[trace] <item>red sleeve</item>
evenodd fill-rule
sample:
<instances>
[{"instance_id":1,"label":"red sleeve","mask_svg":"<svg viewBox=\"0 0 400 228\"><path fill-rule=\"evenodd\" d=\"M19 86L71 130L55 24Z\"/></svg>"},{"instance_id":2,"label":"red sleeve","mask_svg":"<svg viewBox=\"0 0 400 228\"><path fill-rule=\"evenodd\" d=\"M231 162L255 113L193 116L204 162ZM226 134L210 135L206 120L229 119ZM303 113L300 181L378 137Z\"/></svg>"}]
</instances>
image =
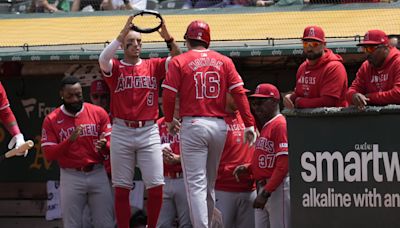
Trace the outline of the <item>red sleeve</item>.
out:
<instances>
[{"instance_id":1,"label":"red sleeve","mask_svg":"<svg viewBox=\"0 0 400 228\"><path fill-rule=\"evenodd\" d=\"M69 148L72 143L67 139L60 143L58 143L57 135L55 133L51 125L51 121L50 119L46 117L43 123L42 130L41 146L45 156L47 160L57 160L59 156L68 151Z\"/></svg>"},{"instance_id":2,"label":"red sleeve","mask_svg":"<svg viewBox=\"0 0 400 228\"><path fill-rule=\"evenodd\" d=\"M392 89L385 91L380 92L368 93L368 98L370 99L369 104L383 105L392 104L400 104L400 66L396 64L396 65L393 66L393 70L389 73L394 77L393 84L393 85Z\"/></svg>"},{"instance_id":3,"label":"red sleeve","mask_svg":"<svg viewBox=\"0 0 400 228\"><path fill-rule=\"evenodd\" d=\"M271 193L275 191L276 189L282 182L286 176L288 172L288 156L286 155L279 155L281 156L277 156L274 169L271 177L268 181L268 183L264 186L265 190Z\"/></svg>"},{"instance_id":4,"label":"red sleeve","mask_svg":"<svg viewBox=\"0 0 400 228\"><path fill-rule=\"evenodd\" d=\"M308 108L327 107L335 107L339 99L340 98L336 98L328 96L321 96L323 97L313 98L298 97L295 102L295 107L298 108Z\"/></svg>"},{"instance_id":5,"label":"red sleeve","mask_svg":"<svg viewBox=\"0 0 400 228\"><path fill-rule=\"evenodd\" d=\"M240 87L236 87L235 89L231 91L232 96L239 111L244 123L246 127L250 127L255 125L255 122L253 117L251 113L249 103L244 90L243 89L241 85Z\"/></svg>"},{"instance_id":6,"label":"red sleeve","mask_svg":"<svg viewBox=\"0 0 400 228\"><path fill-rule=\"evenodd\" d=\"M320 93L320 97L327 96L339 99L341 98L348 86L347 78L347 74L345 69L342 63L337 61L333 61L335 62L331 62L328 66L323 77Z\"/></svg>"},{"instance_id":7,"label":"red sleeve","mask_svg":"<svg viewBox=\"0 0 400 228\"><path fill-rule=\"evenodd\" d=\"M177 93L180 87L181 82L180 77L181 73L180 70L181 68L177 57L176 57L172 59L168 65L168 71L166 75L166 77L162 85L163 88L166 89L170 90L176 93Z\"/></svg>"},{"instance_id":8,"label":"red sleeve","mask_svg":"<svg viewBox=\"0 0 400 228\"><path fill-rule=\"evenodd\" d=\"M244 85L243 81L241 77L237 71L231 59L227 58L227 61L225 61L225 71L227 72L227 76L228 90L230 91L239 86L243 86Z\"/></svg>"},{"instance_id":9,"label":"red sleeve","mask_svg":"<svg viewBox=\"0 0 400 228\"><path fill-rule=\"evenodd\" d=\"M173 118L174 111L175 107L175 101L176 93L173 91L168 89L164 89L162 93L163 105L163 109L165 118L165 122L172 122Z\"/></svg>"},{"instance_id":10,"label":"red sleeve","mask_svg":"<svg viewBox=\"0 0 400 228\"><path fill-rule=\"evenodd\" d=\"M246 95L246 92L243 87L244 83L241 77L237 71L235 66L233 62L230 58L226 57L225 66L224 68L227 76L227 82L228 90L231 94L236 104L244 123L246 127L254 126L255 124L249 105Z\"/></svg>"},{"instance_id":11,"label":"red sleeve","mask_svg":"<svg viewBox=\"0 0 400 228\"><path fill-rule=\"evenodd\" d=\"M20 133L20 130L16 121L15 115L13 113L10 107L6 92L2 84L0 82L0 119L6 128L9 133L13 136Z\"/></svg>"},{"instance_id":12,"label":"red sleeve","mask_svg":"<svg viewBox=\"0 0 400 228\"><path fill-rule=\"evenodd\" d=\"M4 109L0 110L0 119L10 134L13 136L20 133L20 130L16 121L16 119L10 107L8 106L7 105Z\"/></svg>"},{"instance_id":13,"label":"red sleeve","mask_svg":"<svg viewBox=\"0 0 400 228\"><path fill-rule=\"evenodd\" d=\"M288 141L286 123L283 122L276 126L273 132L274 144L274 148L276 155L275 167L269 180L265 188L269 192L273 192L282 182L288 172Z\"/></svg>"},{"instance_id":14,"label":"red sleeve","mask_svg":"<svg viewBox=\"0 0 400 228\"><path fill-rule=\"evenodd\" d=\"M155 69L154 76L156 76L159 80L159 81L163 80L166 76L167 68L167 59L170 59L168 58L152 58L150 60L154 66L156 70Z\"/></svg>"},{"instance_id":15,"label":"red sleeve","mask_svg":"<svg viewBox=\"0 0 400 228\"><path fill-rule=\"evenodd\" d=\"M42 146L42 148L44 152L45 158L50 161L53 160L58 160L58 159L61 155L69 150L71 144L70 140L67 139L60 143L55 145L52 145Z\"/></svg>"},{"instance_id":16,"label":"red sleeve","mask_svg":"<svg viewBox=\"0 0 400 228\"><path fill-rule=\"evenodd\" d=\"M6 92L2 84L0 82L0 110L5 109L7 107L9 107L9 103Z\"/></svg>"},{"instance_id":17,"label":"red sleeve","mask_svg":"<svg viewBox=\"0 0 400 228\"><path fill-rule=\"evenodd\" d=\"M368 63L366 62L364 62L357 72L356 77L349 88L346 94L346 98L349 104L353 104L352 102L352 98L355 93L358 93L365 94L365 81L367 74Z\"/></svg>"}]
</instances>

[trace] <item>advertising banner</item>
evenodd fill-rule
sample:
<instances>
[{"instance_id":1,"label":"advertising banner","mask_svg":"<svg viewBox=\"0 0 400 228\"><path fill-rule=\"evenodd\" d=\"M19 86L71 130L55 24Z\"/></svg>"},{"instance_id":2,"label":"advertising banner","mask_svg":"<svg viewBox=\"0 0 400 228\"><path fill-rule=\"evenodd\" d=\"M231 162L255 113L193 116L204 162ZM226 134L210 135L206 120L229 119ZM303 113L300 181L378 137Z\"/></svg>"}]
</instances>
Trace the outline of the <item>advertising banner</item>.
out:
<instances>
[{"instance_id":1,"label":"advertising banner","mask_svg":"<svg viewBox=\"0 0 400 228\"><path fill-rule=\"evenodd\" d=\"M400 143L398 130L400 126L400 115L395 113L383 113L371 115L313 116L314 117L288 116L288 128L290 163L292 227L301 228L317 227L332 228L358 227L369 228L384 227L391 228L400 227L400 221L397 216L400 208L400 164L399 159Z\"/></svg>"}]
</instances>

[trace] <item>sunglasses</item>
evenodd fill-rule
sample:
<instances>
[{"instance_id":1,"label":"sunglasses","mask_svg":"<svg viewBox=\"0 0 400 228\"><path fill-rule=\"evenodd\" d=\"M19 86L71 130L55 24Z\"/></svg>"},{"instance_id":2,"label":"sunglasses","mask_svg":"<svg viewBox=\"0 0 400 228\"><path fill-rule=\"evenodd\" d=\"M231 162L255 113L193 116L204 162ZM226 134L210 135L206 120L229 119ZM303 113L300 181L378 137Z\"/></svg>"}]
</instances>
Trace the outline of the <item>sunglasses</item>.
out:
<instances>
[{"instance_id":1,"label":"sunglasses","mask_svg":"<svg viewBox=\"0 0 400 228\"><path fill-rule=\"evenodd\" d=\"M311 47L314 48L318 47L321 43L316 41L303 41L303 48Z\"/></svg>"},{"instance_id":2,"label":"sunglasses","mask_svg":"<svg viewBox=\"0 0 400 228\"><path fill-rule=\"evenodd\" d=\"M97 100L98 99L106 99L110 96L107 94L93 94L91 95L93 99Z\"/></svg>"},{"instance_id":3,"label":"sunglasses","mask_svg":"<svg viewBox=\"0 0 400 228\"><path fill-rule=\"evenodd\" d=\"M377 46L364 46L363 48L364 52L371 54L375 52L379 47L380 46L375 45Z\"/></svg>"}]
</instances>

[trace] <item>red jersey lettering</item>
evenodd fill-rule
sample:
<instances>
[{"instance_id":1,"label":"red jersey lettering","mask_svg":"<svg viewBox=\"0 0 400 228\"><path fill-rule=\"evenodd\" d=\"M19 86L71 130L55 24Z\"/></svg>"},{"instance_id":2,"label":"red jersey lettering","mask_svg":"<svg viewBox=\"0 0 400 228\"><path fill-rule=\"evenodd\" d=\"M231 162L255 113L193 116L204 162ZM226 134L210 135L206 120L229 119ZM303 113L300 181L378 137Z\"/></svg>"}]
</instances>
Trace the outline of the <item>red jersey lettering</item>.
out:
<instances>
[{"instance_id":1,"label":"red jersey lettering","mask_svg":"<svg viewBox=\"0 0 400 228\"><path fill-rule=\"evenodd\" d=\"M352 96L356 93L367 94L369 99L368 104L380 105L395 104L400 104L400 52L395 48L391 48L389 53L384 62L382 66L378 69L374 67L367 61L364 62L358 71L355 79L349 89L347 95L347 99L351 104L352 100Z\"/></svg>"},{"instance_id":2,"label":"red jersey lettering","mask_svg":"<svg viewBox=\"0 0 400 228\"><path fill-rule=\"evenodd\" d=\"M265 124L261 131L260 136L257 140L255 144L255 150L254 155L252 159L251 166L253 175L256 180L266 179L271 177L275 167L276 156L288 156L288 144L286 126L286 120L283 115L280 114L275 117Z\"/></svg>"},{"instance_id":3,"label":"red jersey lettering","mask_svg":"<svg viewBox=\"0 0 400 228\"><path fill-rule=\"evenodd\" d=\"M49 147L57 145L69 139L70 136L77 126L82 126L82 130L78 138L73 142L71 144L66 151L57 151L57 153L54 157L62 168L76 168L85 166L92 163L103 163L103 157L95 148L96 143L102 133L108 136L111 134L111 126L108 114L100 107L84 102L83 109L74 116L66 111L63 106L56 109L45 118L42 129L42 142L41 146L45 149Z\"/></svg>"},{"instance_id":4,"label":"red jersey lettering","mask_svg":"<svg viewBox=\"0 0 400 228\"><path fill-rule=\"evenodd\" d=\"M186 98L181 100L180 116L216 116L223 117L227 115L225 111L226 93L235 88L243 86L243 82L240 76L236 71L234 64L229 58L211 50L192 50L175 57L171 60L166 79L161 87L175 92L179 91L179 95Z\"/></svg>"},{"instance_id":5,"label":"red jersey lettering","mask_svg":"<svg viewBox=\"0 0 400 228\"><path fill-rule=\"evenodd\" d=\"M110 90L111 99L110 103L111 115L114 117L126 120L153 120L158 118L158 86L161 80L165 77L166 71L166 58L152 58L150 59L141 60L135 65L127 64L121 60L113 59L113 67L110 75L104 75L104 78Z\"/></svg>"}]
</instances>

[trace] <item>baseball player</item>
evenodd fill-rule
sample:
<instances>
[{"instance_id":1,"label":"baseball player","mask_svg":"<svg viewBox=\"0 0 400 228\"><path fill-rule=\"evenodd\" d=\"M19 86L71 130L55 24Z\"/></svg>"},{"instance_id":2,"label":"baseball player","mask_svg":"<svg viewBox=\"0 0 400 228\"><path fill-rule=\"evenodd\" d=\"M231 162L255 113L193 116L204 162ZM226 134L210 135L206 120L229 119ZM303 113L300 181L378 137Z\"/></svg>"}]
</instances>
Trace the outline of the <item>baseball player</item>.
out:
<instances>
[{"instance_id":1,"label":"baseball player","mask_svg":"<svg viewBox=\"0 0 400 228\"><path fill-rule=\"evenodd\" d=\"M208 49L210 42L210 28L206 22L197 20L190 23L184 37L189 51L174 58L170 63L166 79L163 83L163 106L165 113L165 119L169 132L174 133L179 128L178 121L173 119L173 115L176 95L179 94L180 100L180 116L182 120L182 125L180 137L182 162L192 224L195 228L210 227L215 203L215 194L214 189L220 157L225 143L227 127L223 118L227 115L225 108L227 91L231 93L237 105L246 127L244 133L247 140L251 142L255 139L254 120L250 111L242 80L236 70L232 60L214 51Z\"/></svg>"},{"instance_id":2,"label":"baseball player","mask_svg":"<svg viewBox=\"0 0 400 228\"><path fill-rule=\"evenodd\" d=\"M92 82L90 88L90 99L92 104L102 107L105 111L109 112L109 103L110 99L109 92L104 80L100 79ZM110 141L105 138L102 134L99 141L103 143L96 145L97 150L103 155L104 159L103 164L108 176L109 180L111 180L111 175L110 152ZM88 205L86 205L84 209L83 215L82 228L92 228L93 221L90 212Z\"/></svg>"},{"instance_id":3,"label":"baseball player","mask_svg":"<svg viewBox=\"0 0 400 228\"><path fill-rule=\"evenodd\" d=\"M60 183L61 205L64 227L74 227L78 228L82 227L82 216L85 204L88 204L93 220L94 227L98 228L102 227L107 228L114 226L111 188L103 164L103 157L95 147L101 145L100 136L103 134L108 141L111 130L111 126L108 115L102 108L88 103L84 103L82 97L82 89L81 85L76 77L67 77L62 80L60 93L63 104L48 115L46 117L43 123L41 145L45 155L48 160L56 160L60 167Z\"/></svg>"},{"instance_id":4,"label":"baseball player","mask_svg":"<svg viewBox=\"0 0 400 228\"><path fill-rule=\"evenodd\" d=\"M167 130L164 116L157 121L160 133L164 164L164 176L165 184L163 190L163 201L161 210L157 225L158 228L166 228L175 227L175 223L177 222L179 228L191 228L192 226L190 221L189 210L186 194L183 178L183 174L181 164L179 141L179 134L172 135ZM179 105L175 105L174 117L178 119L179 117Z\"/></svg>"},{"instance_id":5,"label":"baseball player","mask_svg":"<svg viewBox=\"0 0 400 228\"><path fill-rule=\"evenodd\" d=\"M303 52L307 60L301 64L296 75L296 84L294 92L286 95L283 101L285 107L290 109L297 108L337 107L343 107L348 106L345 97L348 84L346 71L343 65L341 56L334 54L330 49L326 48L326 44L324 31L319 26L310 26L305 28L302 40L303 42Z\"/></svg>"},{"instance_id":6,"label":"baseball player","mask_svg":"<svg viewBox=\"0 0 400 228\"><path fill-rule=\"evenodd\" d=\"M288 145L286 125L286 120L284 116L279 113L279 105L280 95L277 88L270 84L259 84L256 89L255 94L251 95L250 101L252 110L258 122L263 126L255 144L255 150L254 155L250 164L241 165L236 168L234 174L238 179L242 173L249 173L253 175L254 179L258 181L258 194L253 205L256 208L255 217L256 228L263 228L267 227L274 228L286 228L290 227L290 198L289 185L288 162Z\"/></svg>"},{"instance_id":7,"label":"baseball player","mask_svg":"<svg viewBox=\"0 0 400 228\"><path fill-rule=\"evenodd\" d=\"M115 207L117 223L119 228L128 228L130 216L129 193L133 186L134 170L136 165L140 168L143 180L148 192L147 208L148 220L148 227L155 228L156 226L162 203L162 190L164 183L161 147L158 126L156 122L158 115L158 89L160 81L165 77L167 64L170 58L154 58L145 60L140 58L142 42L141 34L131 30L133 16L131 16L117 38L110 43L102 52L99 58L100 67L103 72L103 77L110 90L111 100L110 107L113 120L113 126L111 140L111 156L112 182L115 189ZM179 48L163 23L160 32L161 37L166 40L172 55L180 54ZM124 60L113 59L116 51L121 45L124 51Z\"/></svg>"},{"instance_id":8,"label":"baseball player","mask_svg":"<svg viewBox=\"0 0 400 228\"><path fill-rule=\"evenodd\" d=\"M0 119L3 124L12 137L12 138L8 145L8 148L11 149L15 146L15 148L17 148L21 146L21 145L25 143L24 137L20 130L15 117L10 107L6 92L2 84L0 82ZM24 153L18 154L19 156L24 155L26 156L27 152L26 150Z\"/></svg>"},{"instance_id":9,"label":"baseball player","mask_svg":"<svg viewBox=\"0 0 400 228\"><path fill-rule=\"evenodd\" d=\"M91 83L90 91L90 95L91 103L98 106L102 107L108 114L109 112L110 93L106 84L105 81L100 79L101 80L96 80ZM111 173L110 152L110 141L107 141L102 135L101 141L105 144L104 149L100 150L104 156L104 163L103 163L107 173L108 176L111 180ZM100 149L99 147L98 150Z\"/></svg>"},{"instance_id":10,"label":"baseball player","mask_svg":"<svg viewBox=\"0 0 400 228\"><path fill-rule=\"evenodd\" d=\"M245 127L242 119L233 101L232 97L228 93L227 100L227 112L230 114L224 118L228 127L227 136L224 149L221 158L218 171L218 175L215 186L216 192L216 207L222 212L223 223L225 227L235 228L248 227L254 227L254 210L252 206L256 195L254 181L250 175L244 177L240 180L236 180L233 174L234 169L239 165L245 163L250 163L253 155L253 151L254 147L249 147L248 144L243 143L243 136Z\"/></svg>"},{"instance_id":11,"label":"baseball player","mask_svg":"<svg viewBox=\"0 0 400 228\"><path fill-rule=\"evenodd\" d=\"M354 105L360 109L364 109L366 105L377 105L400 104L400 52L394 47L390 45L386 33L380 30L370 30L364 35L364 41L357 45L362 47L367 55L367 59L361 66L358 71L354 80L347 93L347 99L349 103Z\"/></svg>"}]
</instances>

